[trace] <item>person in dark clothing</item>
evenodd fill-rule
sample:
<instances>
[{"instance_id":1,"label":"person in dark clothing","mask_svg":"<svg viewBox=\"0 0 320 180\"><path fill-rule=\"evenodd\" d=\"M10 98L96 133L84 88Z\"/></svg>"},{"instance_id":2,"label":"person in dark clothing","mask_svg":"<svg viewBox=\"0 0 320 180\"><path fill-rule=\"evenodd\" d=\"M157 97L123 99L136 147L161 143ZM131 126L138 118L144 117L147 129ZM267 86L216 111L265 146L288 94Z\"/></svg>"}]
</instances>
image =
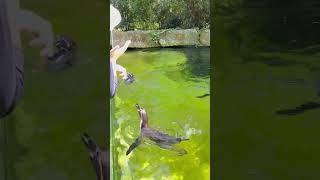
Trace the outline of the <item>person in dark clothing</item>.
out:
<instances>
[{"instance_id":1,"label":"person in dark clothing","mask_svg":"<svg viewBox=\"0 0 320 180\"><path fill-rule=\"evenodd\" d=\"M12 112L15 106L17 105L23 94L24 89L23 66L23 55L20 42L20 31L25 30L32 33L34 35L34 39L29 44L43 47L40 54L43 56L48 56L53 54L53 41L54 37L50 23L33 13L19 8L19 0L0 0L0 119Z\"/></svg>"}]
</instances>

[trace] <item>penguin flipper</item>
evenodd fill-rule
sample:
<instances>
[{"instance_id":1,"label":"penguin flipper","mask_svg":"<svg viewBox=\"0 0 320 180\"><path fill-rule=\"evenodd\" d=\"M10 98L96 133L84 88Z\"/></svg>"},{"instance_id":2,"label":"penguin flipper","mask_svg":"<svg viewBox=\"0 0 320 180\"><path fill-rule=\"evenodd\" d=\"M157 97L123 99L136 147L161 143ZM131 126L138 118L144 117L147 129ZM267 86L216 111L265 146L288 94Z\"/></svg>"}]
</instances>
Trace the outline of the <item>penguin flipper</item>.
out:
<instances>
[{"instance_id":1,"label":"penguin flipper","mask_svg":"<svg viewBox=\"0 0 320 180\"><path fill-rule=\"evenodd\" d=\"M90 160L92 164L94 170L96 174L98 180L102 180L101 177L101 166L100 161L101 163L101 156L100 158L101 151L99 147L94 141L87 133L83 133L83 136L82 134L81 138L86 147L88 151Z\"/></svg>"},{"instance_id":2,"label":"penguin flipper","mask_svg":"<svg viewBox=\"0 0 320 180\"><path fill-rule=\"evenodd\" d=\"M127 150L126 155L129 155L131 151L132 151L140 145L142 141L142 138L140 137L136 139L134 143L130 145L129 149Z\"/></svg>"}]
</instances>

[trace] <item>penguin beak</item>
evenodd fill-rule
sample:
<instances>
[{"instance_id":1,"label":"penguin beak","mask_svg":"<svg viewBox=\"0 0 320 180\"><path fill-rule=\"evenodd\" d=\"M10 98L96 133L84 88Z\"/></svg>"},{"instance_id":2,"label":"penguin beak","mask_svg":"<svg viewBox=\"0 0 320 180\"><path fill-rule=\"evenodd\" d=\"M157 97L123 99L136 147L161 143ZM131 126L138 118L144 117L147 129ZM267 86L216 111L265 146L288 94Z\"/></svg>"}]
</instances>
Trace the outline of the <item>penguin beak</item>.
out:
<instances>
[{"instance_id":1,"label":"penguin beak","mask_svg":"<svg viewBox=\"0 0 320 180\"><path fill-rule=\"evenodd\" d=\"M137 104L135 105L138 111L142 110L141 109L141 107Z\"/></svg>"}]
</instances>

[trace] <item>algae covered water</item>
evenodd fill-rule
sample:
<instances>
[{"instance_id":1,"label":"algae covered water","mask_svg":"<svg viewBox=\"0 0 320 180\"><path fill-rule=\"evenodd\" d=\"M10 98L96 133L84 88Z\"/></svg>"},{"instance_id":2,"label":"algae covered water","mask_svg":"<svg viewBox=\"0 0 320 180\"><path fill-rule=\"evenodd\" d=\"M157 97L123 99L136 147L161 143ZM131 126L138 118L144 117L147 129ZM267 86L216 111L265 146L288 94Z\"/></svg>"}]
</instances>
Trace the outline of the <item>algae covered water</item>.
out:
<instances>
[{"instance_id":1,"label":"algae covered water","mask_svg":"<svg viewBox=\"0 0 320 180\"><path fill-rule=\"evenodd\" d=\"M122 81L115 97L111 102L111 123L113 179L117 180L152 179L210 179L210 97L197 98L197 97L209 93L210 89L209 85L210 81L209 73L210 69L209 48L182 48L172 49L165 49L141 50L128 51L118 60L120 64L127 68L127 70L135 75L136 80L133 84L125 85ZM155 145L144 143L134 150L130 155L126 156L126 152L128 148L138 136L140 131L139 127L140 119L137 111L135 107L136 102L145 108L148 113L150 126L156 129L172 135L185 137L191 139L188 141L184 141L176 146L184 149L189 153L183 156L175 156L178 152L164 150Z\"/></svg>"}]
</instances>

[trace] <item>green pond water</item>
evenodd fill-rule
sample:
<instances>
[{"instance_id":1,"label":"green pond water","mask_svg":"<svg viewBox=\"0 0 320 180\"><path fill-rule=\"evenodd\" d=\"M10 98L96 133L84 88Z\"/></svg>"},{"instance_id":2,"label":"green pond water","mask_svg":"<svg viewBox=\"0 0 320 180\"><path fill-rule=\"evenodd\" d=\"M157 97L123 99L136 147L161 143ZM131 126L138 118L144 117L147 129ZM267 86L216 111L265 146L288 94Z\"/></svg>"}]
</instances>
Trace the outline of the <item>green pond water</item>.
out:
<instances>
[{"instance_id":1,"label":"green pond water","mask_svg":"<svg viewBox=\"0 0 320 180\"><path fill-rule=\"evenodd\" d=\"M210 179L210 97L196 98L209 92L210 77L209 74L210 63L209 48L186 48L172 49L167 49L142 50L128 51L117 61L122 65L130 72L134 74L136 80L133 84L125 85L122 81L115 97L111 102L111 115L112 165L113 179L117 180L154 179L172 180L189 179ZM161 149L157 146L148 144L142 144L127 156L125 155L128 148L138 136L140 131L139 126L140 121L138 113L135 107L136 102L145 108L148 113L150 127L157 129L172 135L187 137L190 141L184 141L176 146L184 149L189 153L183 156L175 156L176 152Z\"/></svg>"},{"instance_id":2,"label":"green pond water","mask_svg":"<svg viewBox=\"0 0 320 180\"><path fill-rule=\"evenodd\" d=\"M0 180L87 180L96 178L87 151L80 139L80 135L85 132L92 136L98 144L107 146L109 131L107 117L107 78L107 70L106 65L108 61L106 54L106 17L107 6L105 1L96 0L92 1L82 0L60 1L46 1L38 0L34 1L24 0L20 2L24 8L29 9L50 21L56 34L64 34L73 38L79 47L78 55L79 61L74 67L60 71L50 71L45 67L43 59L39 58L39 49L28 47L29 34L23 34L25 62L25 95L11 116L1 121L0 130L0 154ZM84 15L84 12L95 12L89 15Z\"/></svg>"},{"instance_id":3,"label":"green pond water","mask_svg":"<svg viewBox=\"0 0 320 180\"><path fill-rule=\"evenodd\" d=\"M233 179L256 180L282 180L319 179L320 145L318 141L320 134L319 109L309 110L299 114L290 116L277 114L277 110L292 109L310 101L319 102L320 68L319 60L320 56L319 41L319 25L312 22L319 18L319 4L315 1L289 1L280 2L272 1L264 1L260 2L246 1L242 8L223 14L217 15L215 19L214 40L214 74L213 78L214 86L214 122L213 126L214 146L213 157L214 161L213 170L213 176L215 180Z\"/></svg>"}]
</instances>

